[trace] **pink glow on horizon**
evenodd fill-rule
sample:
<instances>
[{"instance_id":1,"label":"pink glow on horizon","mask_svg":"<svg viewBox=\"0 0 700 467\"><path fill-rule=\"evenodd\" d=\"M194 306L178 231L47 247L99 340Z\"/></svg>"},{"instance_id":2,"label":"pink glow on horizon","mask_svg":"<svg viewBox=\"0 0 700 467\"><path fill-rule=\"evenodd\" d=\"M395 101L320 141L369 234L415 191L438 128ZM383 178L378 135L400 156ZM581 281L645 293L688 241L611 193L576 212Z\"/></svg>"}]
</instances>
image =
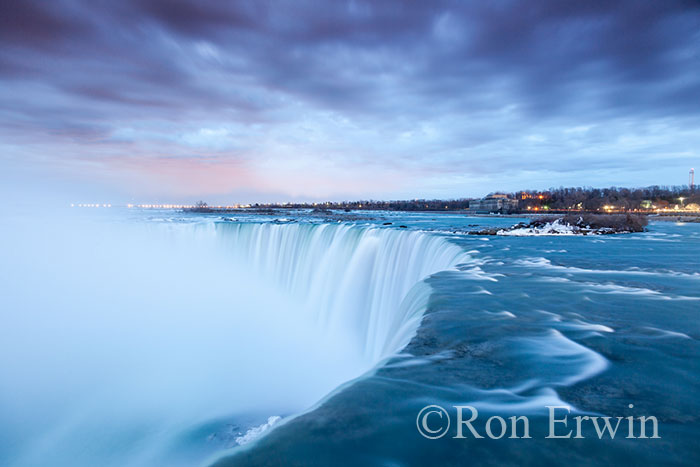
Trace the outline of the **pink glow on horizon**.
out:
<instances>
[{"instance_id":1,"label":"pink glow on horizon","mask_svg":"<svg viewBox=\"0 0 700 467\"><path fill-rule=\"evenodd\" d=\"M312 167L291 171L278 167L256 167L254 161L218 156L186 157L146 157L141 156L111 156L98 159L78 159L64 169L107 185L113 185L123 192L125 188L129 196L150 201L158 200L171 201L211 198L223 201L250 202L260 201L259 196L273 195L276 202L296 199L327 200L363 198L381 195L404 187L410 183L405 173L397 173L390 176L367 168L333 167Z\"/></svg>"},{"instance_id":2,"label":"pink glow on horizon","mask_svg":"<svg viewBox=\"0 0 700 467\"><path fill-rule=\"evenodd\" d=\"M109 158L103 162L105 170L111 172L110 176L120 180L128 186L129 193L135 196L182 197L195 197L226 193L241 189L252 189L257 181L257 176L242 161L212 157L161 157L153 158L118 156Z\"/></svg>"}]
</instances>

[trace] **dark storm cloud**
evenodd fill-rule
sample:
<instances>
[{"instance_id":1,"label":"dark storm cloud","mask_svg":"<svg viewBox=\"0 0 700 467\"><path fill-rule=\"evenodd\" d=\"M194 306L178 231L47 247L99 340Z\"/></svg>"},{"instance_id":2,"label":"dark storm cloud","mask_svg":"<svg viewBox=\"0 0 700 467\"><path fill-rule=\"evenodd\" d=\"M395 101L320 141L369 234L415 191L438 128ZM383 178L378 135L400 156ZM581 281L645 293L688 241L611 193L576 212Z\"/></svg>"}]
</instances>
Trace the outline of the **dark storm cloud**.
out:
<instances>
[{"instance_id":1,"label":"dark storm cloud","mask_svg":"<svg viewBox=\"0 0 700 467\"><path fill-rule=\"evenodd\" d=\"M5 46L11 46L18 45L43 49L53 49L62 39L80 37L84 36L88 25L79 18L73 18L69 11L62 9L63 5L59 2L39 2L19 0L4 0L0 6L0 38Z\"/></svg>"},{"instance_id":2,"label":"dark storm cloud","mask_svg":"<svg viewBox=\"0 0 700 467\"><path fill-rule=\"evenodd\" d=\"M490 91L489 80L507 80L513 97L538 113L567 110L566 104L575 100L582 87L599 86L595 93L596 104L606 109L618 107L666 112L695 110L687 98L697 90L700 4L693 2L611 1L565 2L286 2L269 3L255 2L222 9L220 2L147 1L134 3L133 17L159 25L175 34L184 34L244 54L254 68L250 71L269 85L326 101L331 105L371 106L371 101L358 104L358 97L371 97L378 85L362 73L395 75L399 83L427 101L452 100L473 104L475 91ZM441 20L453 32L440 41L439 30ZM327 65L334 54L345 59ZM374 53L379 58L375 64L370 58Z\"/></svg>"},{"instance_id":3,"label":"dark storm cloud","mask_svg":"<svg viewBox=\"0 0 700 467\"><path fill-rule=\"evenodd\" d=\"M647 138L637 128L654 128L654 120L664 120L668 134L683 134L700 121L700 2L692 1L405 1L248 1L226 2L207 0L50 1L6 0L0 4L0 98L3 104L0 119L5 137L69 134L78 139L91 130L100 139L160 140L175 132L174 140L197 146L204 136L191 136L198 131L210 139L225 134L239 148L276 155L291 145L313 154L330 154L340 162L362 161L394 168L402 160L413 168L422 165L447 172L456 161L481 173L549 158L554 152L567 150L577 165L587 158L594 167L609 168L610 157L589 154L587 145L614 146L616 135L575 128L605 125L633 134L627 140ZM620 169L634 165L638 143L626 143L613 163ZM261 136L274 143L274 150L255 147ZM689 144L679 144L674 152L687 154ZM584 136L559 138L565 129ZM653 130L654 147L659 147L660 130ZM226 129L212 129L212 122L220 122ZM302 129L317 138L304 140ZM567 171L561 160L556 170ZM486 161L502 161L486 167Z\"/></svg>"},{"instance_id":4,"label":"dark storm cloud","mask_svg":"<svg viewBox=\"0 0 700 467\"><path fill-rule=\"evenodd\" d=\"M205 72L218 68L224 73L249 74L264 85L344 108L376 110L377 105L386 104L389 112L403 109L370 98L386 91L373 77L392 76L398 91L416 102L467 104L488 108L496 103L477 94L499 92L537 114L566 111L570 103L606 110L617 108L659 112L695 112L689 98L698 90L700 5L695 2L628 1L544 2L227 2L196 0L150 0L123 2L39 2L12 0L2 3L0 35L6 48L3 59L5 77L19 70L38 70L46 81L73 89L89 88L108 99L114 98L114 78L124 80L117 84L130 87L129 79L192 93L189 80L197 69L185 69L153 38L158 32L176 39L204 40L241 59L243 63L207 65ZM105 65L96 75L82 76L81 60ZM594 102L580 103L576 98L592 86L597 86L584 97ZM136 104L146 98L132 96L124 100ZM61 58L72 67L60 70ZM88 82L80 85L67 85L63 82ZM97 92L100 85L111 89Z\"/></svg>"}]
</instances>

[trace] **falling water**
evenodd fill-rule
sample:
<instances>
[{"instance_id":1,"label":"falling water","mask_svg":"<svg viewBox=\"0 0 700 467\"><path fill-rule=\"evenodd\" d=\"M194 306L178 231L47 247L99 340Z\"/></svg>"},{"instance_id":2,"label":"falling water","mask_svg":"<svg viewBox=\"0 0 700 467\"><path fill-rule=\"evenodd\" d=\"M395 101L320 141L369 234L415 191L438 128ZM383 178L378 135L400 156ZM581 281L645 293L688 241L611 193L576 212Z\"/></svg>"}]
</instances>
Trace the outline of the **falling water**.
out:
<instances>
[{"instance_id":1,"label":"falling water","mask_svg":"<svg viewBox=\"0 0 700 467\"><path fill-rule=\"evenodd\" d=\"M161 223L43 219L39 222L20 222L3 231L2 304L4 326L0 331L0 408L4 417L0 435L0 462L12 465L113 465L191 464L235 443L228 439L218 444L210 440L228 423L292 415L308 408L339 385L367 371L408 344L420 322L430 290L421 280L467 259L461 249L440 238L417 232L344 225L245 223Z\"/></svg>"},{"instance_id":2,"label":"falling water","mask_svg":"<svg viewBox=\"0 0 700 467\"><path fill-rule=\"evenodd\" d=\"M467 258L461 249L437 237L413 231L401 232L396 230L331 224L297 224L289 225L239 223L217 225L217 234L242 264L248 264L259 277L272 280L315 314L316 318L331 330L350 332L357 340L357 344L373 363L395 352L407 344L420 321L427 296L425 285L420 282L431 274L450 268Z\"/></svg>"}]
</instances>

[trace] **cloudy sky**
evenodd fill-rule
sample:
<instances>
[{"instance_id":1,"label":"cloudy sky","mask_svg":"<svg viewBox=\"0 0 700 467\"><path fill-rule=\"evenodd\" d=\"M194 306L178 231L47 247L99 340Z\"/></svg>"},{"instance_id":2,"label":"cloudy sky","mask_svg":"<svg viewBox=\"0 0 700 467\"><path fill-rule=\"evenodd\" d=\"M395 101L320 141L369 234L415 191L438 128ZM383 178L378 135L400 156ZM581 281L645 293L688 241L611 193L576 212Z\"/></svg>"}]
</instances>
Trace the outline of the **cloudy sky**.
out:
<instances>
[{"instance_id":1,"label":"cloudy sky","mask_svg":"<svg viewBox=\"0 0 700 467\"><path fill-rule=\"evenodd\" d=\"M687 183L689 168L700 166L700 1L560 1L384 1L52 0L3 0L0 4L0 160L5 186L52 189L82 201L190 201L201 198L211 201L232 202L377 198L455 198L481 195L491 191L560 186L639 186Z\"/></svg>"}]
</instances>

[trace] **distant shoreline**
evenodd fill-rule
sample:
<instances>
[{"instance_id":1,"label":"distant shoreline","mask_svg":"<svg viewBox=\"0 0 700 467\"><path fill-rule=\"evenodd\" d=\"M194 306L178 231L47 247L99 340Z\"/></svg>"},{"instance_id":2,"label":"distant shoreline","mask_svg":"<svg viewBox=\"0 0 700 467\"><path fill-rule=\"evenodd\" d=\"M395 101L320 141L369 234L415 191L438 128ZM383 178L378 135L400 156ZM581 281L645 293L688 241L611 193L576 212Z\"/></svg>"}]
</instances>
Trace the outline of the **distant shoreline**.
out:
<instances>
[{"instance_id":1,"label":"distant shoreline","mask_svg":"<svg viewBox=\"0 0 700 467\"><path fill-rule=\"evenodd\" d=\"M559 211L537 212L503 213L478 213L467 210L412 210L390 209L343 209L333 208L323 209L304 207L305 208L280 206L273 208L235 208L229 209L225 208L211 207L200 209L195 208L183 209L184 212L207 214L257 213L270 214L280 214L291 211L300 210L310 210L309 214L327 215L337 211L344 211L345 214L350 215L360 212L364 213L377 212L417 213L435 215L461 215L478 218L536 218L550 216L581 215L594 214L603 216L627 214L645 216L651 221L674 222L700 222L700 214L688 213L655 213L633 212L611 212L607 213L580 211L558 212Z\"/></svg>"}]
</instances>

